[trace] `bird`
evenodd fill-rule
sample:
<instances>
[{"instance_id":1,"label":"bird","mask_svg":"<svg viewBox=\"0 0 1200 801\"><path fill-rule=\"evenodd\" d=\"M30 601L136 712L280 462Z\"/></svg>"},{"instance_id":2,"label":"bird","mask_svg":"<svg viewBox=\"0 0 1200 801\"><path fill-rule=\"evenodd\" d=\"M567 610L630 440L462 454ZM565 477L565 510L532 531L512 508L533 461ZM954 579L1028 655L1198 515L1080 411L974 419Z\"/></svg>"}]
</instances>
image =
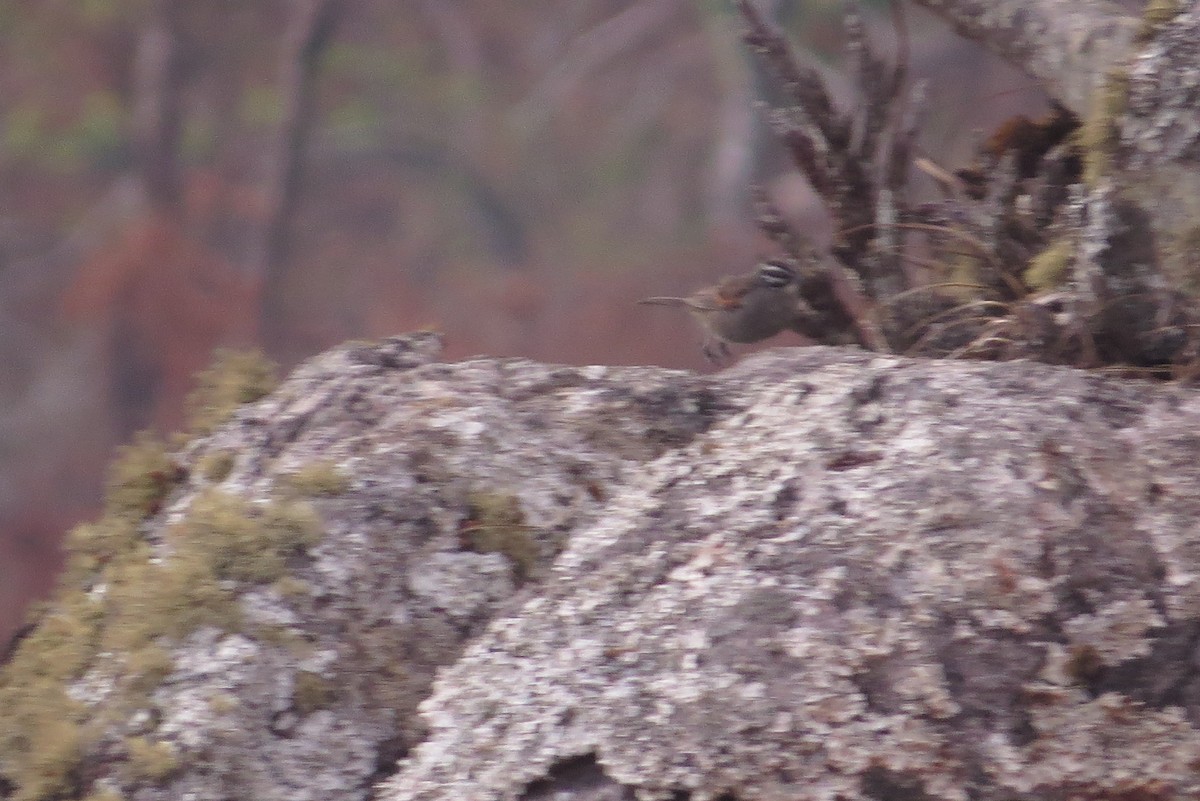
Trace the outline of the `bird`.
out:
<instances>
[{"instance_id":1,"label":"bird","mask_svg":"<svg viewBox=\"0 0 1200 801\"><path fill-rule=\"evenodd\" d=\"M639 300L640 304L677 306L686 308L703 328L706 336L703 346L704 355L715 364L730 357L729 343L748 344L764 340L795 326L809 306L800 296L798 274L787 263L779 260L767 260L759 263L753 272L726 278L716 285L703 288L686 297L652 297Z\"/></svg>"}]
</instances>

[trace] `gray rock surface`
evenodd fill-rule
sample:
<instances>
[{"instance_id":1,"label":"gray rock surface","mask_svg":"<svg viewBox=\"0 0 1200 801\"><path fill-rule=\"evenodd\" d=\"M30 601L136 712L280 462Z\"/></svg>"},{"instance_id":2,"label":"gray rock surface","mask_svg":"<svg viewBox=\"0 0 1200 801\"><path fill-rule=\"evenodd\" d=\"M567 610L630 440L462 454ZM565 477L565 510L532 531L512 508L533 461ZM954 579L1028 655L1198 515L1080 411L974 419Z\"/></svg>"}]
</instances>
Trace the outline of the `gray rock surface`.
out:
<instances>
[{"instance_id":1,"label":"gray rock surface","mask_svg":"<svg viewBox=\"0 0 1200 801\"><path fill-rule=\"evenodd\" d=\"M165 676L147 694L126 691L131 683L128 655L108 649L80 659L90 666L64 693L84 708L81 759L53 761L67 777L6 789L5 775L40 775L45 770L0 762L0 797L43 798L60 785L136 799L348 799L369 797L374 779L389 772L426 729L414 711L439 667L449 663L517 593L530 594L573 532L607 512L609 499L646 463L695 439L738 408L737 398L719 396L713 379L651 368L567 368L504 359L432 364L440 345L434 335L412 335L374 344L351 344L312 359L265 399L241 408L231 422L186 446L177 459L184 477L159 512L140 525L135 553L119 559L146 563L146 581L171 581L186 570L154 571L178 561L176 543L202 506L231 511L205 512L206 525L222 534L253 528L238 512L284 502L313 508L320 522L318 541L290 560L282 581L223 580L211 592L233 594L241 615L226 625L168 625L158 642L170 655ZM113 602L113 583L102 571L83 587L98 610ZM191 620L196 589L170 614ZM102 613L96 641L119 639ZM225 561L251 557L244 546ZM120 597L148 594L135 587ZM224 573L240 575L236 562ZM46 705L53 716L64 706Z\"/></svg>"},{"instance_id":2,"label":"gray rock surface","mask_svg":"<svg viewBox=\"0 0 1200 801\"><path fill-rule=\"evenodd\" d=\"M422 710L433 732L379 793L387 801L544 798L782 799L1187 799L1200 797L1200 470L1200 399L1188 391L1033 365L922 362L812 349L770 352L718 377L741 408L698 438L638 470L595 521L577 531L537 596L495 622L439 680Z\"/></svg>"},{"instance_id":3,"label":"gray rock surface","mask_svg":"<svg viewBox=\"0 0 1200 801\"><path fill-rule=\"evenodd\" d=\"M192 625L162 635L169 662L136 710L118 715L122 653L102 650L65 693L92 714L71 779L77 791L136 799L379 799L388 801L689 799L1055 801L1072 798L1165 801L1200 797L1200 397L1192 390L1035 365L918 361L829 348L773 350L711 377L653 368L562 368L509 359L436 364L434 338L420 335L334 350L302 366L278 389L178 455L187 477L140 530L142 558L170 565L179 529L218 493L257 505L302 494L320 518L321 537L289 560L282 581L222 580L241 612L235 623ZM94 600L115 591L100 583L87 591Z\"/></svg>"}]
</instances>

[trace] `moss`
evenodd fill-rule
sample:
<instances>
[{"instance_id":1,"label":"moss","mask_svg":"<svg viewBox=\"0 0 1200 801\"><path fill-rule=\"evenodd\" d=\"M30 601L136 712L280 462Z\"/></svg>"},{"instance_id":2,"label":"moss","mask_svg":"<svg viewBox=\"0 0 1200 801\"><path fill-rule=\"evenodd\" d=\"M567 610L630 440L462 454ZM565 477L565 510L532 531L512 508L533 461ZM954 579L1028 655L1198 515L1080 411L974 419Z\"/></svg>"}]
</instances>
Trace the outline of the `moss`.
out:
<instances>
[{"instance_id":1,"label":"moss","mask_svg":"<svg viewBox=\"0 0 1200 801\"><path fill-rule=\"evenodd\" d=\"M199 496L183 522L167 530L164 542L142 536L143 520L159 511L172 489L185 476L161 441L144 434L122 449L110 469L104 516L96 522L76 527L68 537L69 559L55 601L38 607L31 632L16 645L0 672L0 782L12 784L14 801L47 801L83 793L78 764L98 734L145 705L149 695L174 668L169 645L204 624L235 632L242 624L233 581L271 581L281 578L289 556L315 541L321 529L311 508L300 502L272 503L263 508L215 491ZM216 368L203 375L192 401L195 430L210 430L239 403L258 398L275 385L270 369L261 358L223 355ZM135 737L129 744L130 774L141 779L162 779L178 768L178 756L166 745ZM104 695L104 703L92 707L67 695L68 685L86 674ZM203 466L208 479L229 473L233 456L219 452ZM101 791L94 798L117 797Z\"/></svg>"},{"instance_id":2,"label":"moss","mask_svg":"<svg viewBox=\"0 0 1200 801\"><path fill-rule=\"evenodd\" d=\"M95 651L98 621L102 613L100 606L79 589L63 593L53 609L40 617L37 626L21 644L18 653L13 660L14 664L20 662L21 672L33 674L40 678L61 681L76 678L86 670Z\"/></svg>"},{"instance_id":3,"label":"moss","mask_svg":"<svg viewBox=\"0 0 1200 801\"><path fill-rule=\"evenodd\" d=\"M285 575L288 558L316 542L320 532L319 522L311 508L300 502L275 502L258 509L236 495L210 490L199 495L194 501L185 521L171 532L171 540L182 556L200 558L207 562L216 578L259 583L275 581Z\"/></svg>"},{"instance_id":4,"label":"moss","mask_svg":"<svg viewBox=\"0 0 1200 801\"><path fill-rule=\"evenodd\" d=\"M189 429L193 434L202 435L209 433L231 417L240 405L255 401L270 393L278 384L275 366L258 351L240 352L228 350L218 350L212 366L197 376L197 386L187 401Z\"/></svg>"},{"instance_id":5,"label":"moss","mask_svg":"<svg viewBox=\"0 0 1200 801\"><path fill-rule=\"evenodd\" d=\"M62 584L67 587L83 587L88 585L90 577L117 555L128 552L140 541L135 523L131 519L110 515L94 523L88 523L77 526L67 535L67 549L70 554Z\"/></svg>"},{"instance_id":6,"label":"moss","mask_svg":"<svg viewBox=\"0 0 1200 801\"><path fill-rule=\"evenodd\" d=\"M284 477L284 481L289 487L302 496L331 496L343 494L350 488L350 478L343 473L332 460L317 460L303 466L294 472Z\"/></svg>"},{"instance_id":7,"label":"moss","mask_svg":"<svg viewBox=\"0 0 1200 801\"><path fill-rule=\"evenodd\" d=\"M143 432L137 435L132 444L121 447L110 469L106 498L106 510L110 515L140 519L156 513L172 487L182 478L182 473L169 456L163 443L148 433Z\"/></svg>"},{"instance_id":8,"label":"moss","mask_svg":"<svg viewBox=\"0 0 1200 801\"><path fill-rule=\"evenodd\" d=\"M198 461L197 465L199 474L208 482L217 483L223 481L231 472L235 462L235 454L228 450L217 450L203 455Z\"/></svg>"},{"instance_id":9,"label":"moss","mask_svg":"<svg viewBox=\"0 0 1200 801\"><path fill-rule=\"evenodd\" d=\"M299 660L312 656L314 649L312 642L302 633L295 629L280 625L268 625L264 624L253 627L247 634L257 641L275 648L285 651Z\"/></svg>"},{"instance_id":10,"label":"moss","mask_svg":"<svg viewBox=\"0 0 1200 801\"><path fill-rule=\"evenodd\" d=\"M124 797L119 793L113 790L107 789L102 789L90 793L81 800L84 801L125 801Z\"/></svg>"},{"instance_id":11,"label":"moss","mask_svg":"<svg viewBox=\"0 0 1200 801\"><path fill-rule=\"evenodd\" d=\"M243 498L223 492L206 491L195 498L184 522L170 531L170 542L180 555L186 557L202 555L215 578L254 581L269 576L276 578L284 572L280 557L273 548L263 546L260 523L254 514L252 506Z\"/></svg>"},{"instance_id":12,"label":"moss","mask_svg":"<svg viewBox=\"0 0 1200 801\"><path fill-rule=\"evenodd\" d=\"M1090 186L1095 186L1100 179L1112 172L1112 161L1119 139L1116 121L1126 108L1129 85L1128 73L1121 69L1113 69L1107 74L1103 85L1095 94L1092 111L1077 133L1078 141L1084 156L1083 180Z\"/></svg>"},{"instance_id":13,"label":"moss","mask_svg":"<svg viewBox=\"0 0 1200 801\"><path fill-rule=\"evenodd\" d=\"M126 742L128 760L125 767L127 775L135 781L152 782L161 782L179 769L179 760L174 749L167 743L151 741L144 737L129 737Z\"/></svg>"},{"instance_id":14,"label":"moss","mask_svg":"<svg viewBox=\"0 0 1200 801\"><path fill-rule=\"evenodd\" d=\"M134 692L148 695L154 688L158 687L174 668L174 661L169 651L157 644L148 644L129 653L126 659L126 665L130 678L130 689Z\"/></svg>"},{"instance_id":15,"label":"moss","mask_svg":"<svg viewBox=\"0 0 1200 801\"><path fill-rule=\"evenodd\" d=\"M512 566L515 578L519 584L529 578L536 568L539 556L539 549L533 535L537 528L526 525L524 515L520 508L518 499L514 496L482 491L475 491L468 494L468 517L459 531L465 546L479 553L500 553L508 559Z\"/></svg>"},{"instance_id":16,"label":"moss","mask_svg":"<svg viewBox=\"0 0 1200 801\"><path fill-rule=\"evenodd\" d=\"M322 525L319 517L311 505L302 500L275 500L260 510L263 527L263 545L275 548L280 555L285 557L303 552L320 541L323 531ZM283 576L276 574L270 581Z\"/></svg>"},{"instance_id":17,"label":"moss","mask_svg":"<svg viewBox=\"0 0 1200 801\"><path fill-rule=\"evenodd\" d=\"M1193 293L1200 292L1200 224L1193 224L1175 232L1167 246L1166 259L1176 264L1176 271L1185 287Z\"/></svg>"},{"instance_id":18,"label":"moss","mask_svg":"<svg viewBox=\"0 0 1200 801\"><path fill-rule=\"evenodd\" d=\"M311 592L311 588L308 583L290 575L286 575L274 582L273 587L284 599L296 599L307 598Z\"/></svg>"},{"instance_id":19,"label":"moss","mask_svg":"<svg viewBox=\"0 0 1200 801\"><path fill-rule=\"evenodd\" d=\"M75 772L82 750L82 729L74 720L45 718L37 721L29 732L28 759L18 780L20 789L13 797L13 801L39 801L71 794L77 783Z\"/></svg>"},{"instance_id":20,"label":"moss","mask_svg":"<svg viewBox=\"0 0 1200 801\"><path fill-rule=\"evenodd\" d=\"M123 450L112 470L105 516L98 522L77 527L68 538L72 553L55 601L36 612L36 626L18 645L0 674L0 773L16 785L15 799L38 801L77 792L74 772L96 720L102 715L119 715L164 675L163 655L150 650L116 651L128 655L133 679L122 685L123 675L109 676L118 691L100 713L67 696L66 685L93 668L112 632L128 628L138 633L128 638L145 647L154 633L142 618L144 593L153 597L153 584L126 593L128 602L122 604L124 584L134 569L149 570L149 547L138 535L138 522L157 509L174 481L174 469L160 444L144 436ZM106 589L102 594L90 590L102 583Z\"/></svg>"},{"instance_id":21,"label":"moss","mask_svg":"<svg viewBox=\"0 0 1200 801\"><path fill-rule=\"evenodd\" d=\"M210 709L217 715L227 715L237 710L242 705L237 696L228 692L219 692L211 697L208 701Z\"/></svg>"},{"instance_id":22,"label":"moss","mask_svg":"<svg viewBox=\"0 0 1200 801\"><path fill-rule=\"evenodd\" d=\"M1025 283L1036 291L1045 291L1061 286L1068 278L1075 250L1073 242L1065 237L1055 240L1032 259L1024 274Z\"/></svg>"},{"instance_id":23,"label":"moss","mask_svg":"<svg viewBox=\"0 0 1200 801\"><path fill-rule=\"evenodd\" d=\"M1064 668L1067 675L1076 683L1082 686L1088 686L1098 678L1103 669L1103 661L1099 653L1093 646L1086 644L1076 644L1070 648Z\"/></svg>"},{"instance_id":24,"label":"moss","mask_svg":"<svg viewBox=\"0 0 1200 801\"><path fill-rule=\"evenodd\" d=\"M157 513L183 474L161 441L144 434L120 451L110 470L104 517L76 528L68 537L69 559L55 601L39 606L32 628L0 669L0 784L12 783L14 801L46 801L80 794L87 788L78 774L80 760L99 734L146 705L149 695L173 669L170 645L200 626L211 625L230 632L243 628L234 582L280 581L290 558L315 542L322 529L312 508L301 501L274 502L261 507L213 489L198 496L182 522L166 530L162 538L143 535L143 520ZM224 354L213 369L201 376L200 387L191 399L194 431L210 431L240 403L259 398L275 385L271 369L261 358ZM129 742L129 774L140 780L161 780L179 768L179 758L168 745L134 737ZM207 480L221 480L232 467L233 454L216 451L202 467ZM66 694L69 684L85 676L105 702L91 706ZM118 796L103 790L92 795L98 799Z\"/></svg>"},{"instance_id":25,"label":"moss","mask_svg":"<svg viewBox=\"0 0 1200 801\"><path fill-rule=\"evenodd\" d=\"M1144 44L1152 40L1159 30L1181 12L1182 6L1179 0L1149 0L1142 13L1140 26L1135 39L1138 43Z\"/></svg>"},{"instance_id":26,"label":"moss","mask_svg":"<svg viewBox=\"0 0 1200 801\"><path fill-rule=\"evenodd\" d=\"M220 586L209 562L202 554L187 550L156 562L151 561L148 553L139 558L133 555L110 568L105 603L108 614L103 633L102 648L116 652L134 651L153 643L160 635L176 640L205 624L236 631L240 619L232 592Z\"/></svg>"},{"instance_id":27,"label":"moss","mask_svg":"<svg viewBox=\"0 0 1200 801\"><path fill-rule=\"evenodd\" d=\"M307 671L301 671L296 675L293 694L293 702L296 712L302 716L306 716L318 710L328 708L334 702L336 695L334 685L327 679L315 673Z\"/></svg>"},{"instance_id":28,"label":"moss","mask_svg":"<svg viewBox=\"0 0 1200 801\"><path fill-rule=\"evenodd\" d=\"M88 664L93 650L90 645L95 633L73 614L56 612L44 618L40 626L22 642L10 661L0 672L0 744L0 773L16 785L13 801L39 801L63 795L74 787L73 775L82 749L84 709L82 705L67 696L64 689L66 680L79 674Z\"/></svg>"}]
</instances>

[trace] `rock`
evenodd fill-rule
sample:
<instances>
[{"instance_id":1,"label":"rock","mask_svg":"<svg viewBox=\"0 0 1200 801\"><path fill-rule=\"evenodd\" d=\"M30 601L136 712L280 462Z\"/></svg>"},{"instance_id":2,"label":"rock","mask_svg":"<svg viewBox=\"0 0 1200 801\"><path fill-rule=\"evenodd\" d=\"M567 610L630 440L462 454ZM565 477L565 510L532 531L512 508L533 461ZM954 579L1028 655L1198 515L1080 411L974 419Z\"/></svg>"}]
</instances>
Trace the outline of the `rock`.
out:
<instances>
[{"instance_id":1,"label":"rock","mask_svg":"<svg viewBox=\"0 0 1200 801\"><path fill-rule=\"evenodd\" d=\"M0 680L0 701L54 693L27 675L65 620L86 644L59 689L77 748L55 750L61 777L46 770L47 735L63 730L23 699L10 717L28 737L0 737L0 784L25 799L113 793L132 799L386 799L393 801L622 798L1033 801L1068 798L1177 799L1200 797L1200 395L1180 386L1134 382L1034 364L919 361L830 348L771 350L713 377L652 368L562 368L509 359L436 364L430 335L340 347L303 365L282 387L176 454L180 479L122 546L70 573L54 612L18 647ZM98 526L87 553L101 553Z\"/></svg>"},{"instance_id":2,"label":"rock","mask_svg":"<svg viewBox=\"0 0 1200 801\"><path fill-rule=\"evenodd\" d=\"M1196 798L1200 792L1200 634L1197 397L1190 391L1023 363L988 364L918 361L809 349L764 354L717 378L742 408L697 439L633 474L596 522L576 532L536 597L494 623L440 678L422 710L433 731L378 794L388 801L633 798L646 799L929 799Z\"/></svg>"}]
</instances>

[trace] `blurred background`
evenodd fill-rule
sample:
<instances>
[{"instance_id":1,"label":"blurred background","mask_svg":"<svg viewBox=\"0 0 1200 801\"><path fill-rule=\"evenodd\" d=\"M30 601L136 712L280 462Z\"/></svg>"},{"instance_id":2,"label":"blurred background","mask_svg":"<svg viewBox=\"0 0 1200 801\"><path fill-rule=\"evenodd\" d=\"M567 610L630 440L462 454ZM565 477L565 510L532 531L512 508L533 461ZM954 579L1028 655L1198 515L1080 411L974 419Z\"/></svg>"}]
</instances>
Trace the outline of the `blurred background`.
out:
<instances>
[{"instance_id":1,"label":"blurred background","mask_svg":"<svg viewBox=\"0 0 1200 801\"><path fill-rule=\"evenodd\" d=\"M791 220L826 242L830 225L801 179L788 169L752 101L771 86L739 44L740 21L728 0L388 0L0 0L0 644L15 627L22 603L49 588L63 531L98 508L106 463L114 447L142 428L177 428L192 373L208 364L216 347L259 347L285 368L347 338L375 338L427 326L444 331L450 360L480 354L582 364L657 364L706 370L696 330L679 310L636 306L640 296L685 293L775 252L753 227L747 188L755 180L767 186ZM932 16L908 11L913 76L931 81L923 150L940 165L961 165L985 132L1015 113L1040 113L1046 102L1030 81L955 37ZM767 0L760 2L848 106L855 102L843 66L842 2ZM880 49L893 53L896 41L886 5L865 5ZM799 342L786 334L771 345Z\"/></svg>"}]
</instances>

